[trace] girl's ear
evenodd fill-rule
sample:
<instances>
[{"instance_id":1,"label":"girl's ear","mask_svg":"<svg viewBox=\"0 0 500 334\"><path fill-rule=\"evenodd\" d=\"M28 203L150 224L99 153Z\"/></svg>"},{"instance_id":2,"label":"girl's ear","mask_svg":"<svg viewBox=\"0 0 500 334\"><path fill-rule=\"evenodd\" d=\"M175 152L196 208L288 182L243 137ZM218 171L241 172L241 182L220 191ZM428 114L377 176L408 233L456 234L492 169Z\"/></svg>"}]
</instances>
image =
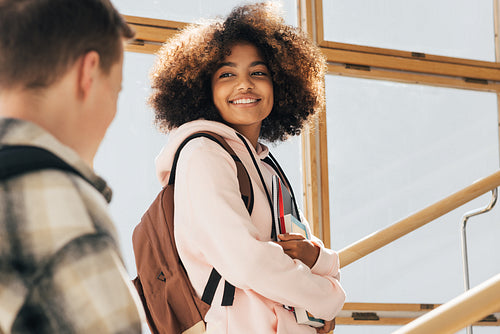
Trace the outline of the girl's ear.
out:
<instances>
[{"instance_id":1,"label":"girl's ear","mask_svg":"<svg viewBox=\"0 0 500 334\"><path fill-rule=\"evenodd\" d=\"M87 98L88 95L91 90L93 84L94 84L97 77L100 73L100 58L99 54L95 51L90 51L82 56L80 60L79 66L78 87L78 96L83 99Z\"/></svg>"}]
</instances>

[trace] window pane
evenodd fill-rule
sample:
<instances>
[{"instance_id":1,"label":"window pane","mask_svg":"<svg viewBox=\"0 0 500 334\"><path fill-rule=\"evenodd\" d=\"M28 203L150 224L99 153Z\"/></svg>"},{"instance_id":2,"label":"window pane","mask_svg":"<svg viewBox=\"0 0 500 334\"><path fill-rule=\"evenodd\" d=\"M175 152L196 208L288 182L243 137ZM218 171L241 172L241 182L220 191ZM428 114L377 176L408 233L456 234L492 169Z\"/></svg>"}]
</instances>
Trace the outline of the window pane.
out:
<instances>
[{"instance_id":1,"label":"window pane","mask_svg":"<svg viewBox=\"0 0 500 334\"><path fill-rule=\"evenodd\" d=\"M234 6L250 3L260 2L262 1L221 0L214 1L198 0L187 0L183 1L171 0L160 1L156 0L145 0L141 1L133 0L113 0L112 2L122 14L183 22L195 22L201 19L227 15ZM296 0L274 0L274 2L281 3L285 18L288 23L293 25L297 25L297 4Z\"/></svg>"},{"instance_id":2,"label":"window pane","mask_svg":"<svg viewBox=\"0 0 500 334\"><path fill-rule=\"evenodd\" d=\"M495 61L494 40L494 27L493 0L432 0L412 1L390 0L353 0L349 1L339 0L323 0L325 40L346 43L432 54L462 58L491 61Z\"/></svg>"},{"instance_id":3,"label":"window pane","mask_svg":"<svg viewBox=\"0 0 500 334\"><path fill-rule=\"evenodd\" d=\"M402 219L497 171L499 166L498 123L496 94L490 93L333 76L326 78L329 177L332 248L341 249L362 238ZM470 210L489 204L490 194L486 194L435 221L343 269L342 282L347 292L349 302L443 303L463 292L463 284L460 233L461 215ZM500 252L500 246L496 240L500 232L500 210L496 208L488 214L472 218L468 228L468 234L471 287L500 272L500 262L485 260Z\"/></svg>"}]
</instances>

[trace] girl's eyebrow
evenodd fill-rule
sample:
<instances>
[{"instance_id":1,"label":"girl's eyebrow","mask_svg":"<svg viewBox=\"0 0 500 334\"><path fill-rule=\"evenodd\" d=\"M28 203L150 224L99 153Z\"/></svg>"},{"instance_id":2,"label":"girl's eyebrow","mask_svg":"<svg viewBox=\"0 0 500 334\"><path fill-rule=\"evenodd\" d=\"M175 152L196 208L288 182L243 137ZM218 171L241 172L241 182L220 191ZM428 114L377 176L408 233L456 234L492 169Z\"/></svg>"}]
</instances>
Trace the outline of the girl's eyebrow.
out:
<instances>
[{"instance_id":1,"label":"girl's eyebrow","mask_svg":"<svg viewBox=\"0 0 500 334\"><path fill-rule=\"evenodd\" d=\"M218 69L219 69L225 66L232 67L237 67L236 63L230 62L224 62L219 64ZM267 64L265 62L261 61L255 61L250 64L250 67L254 67L260 65L266 66L267 68Z\"/></svg>"},{"instance_id":2,"label":"girl's eyebrow","mask_svg":"<svg viewBox=\"0 0 500 334\"><path fill-rule=\"evenodd\" d=\"M261 61L254 61L256 62L252 62L250 66L250 67L254 67L260 65L266 66L267 68L267 64L265 62Z\"/></svg>"}]
</instances>

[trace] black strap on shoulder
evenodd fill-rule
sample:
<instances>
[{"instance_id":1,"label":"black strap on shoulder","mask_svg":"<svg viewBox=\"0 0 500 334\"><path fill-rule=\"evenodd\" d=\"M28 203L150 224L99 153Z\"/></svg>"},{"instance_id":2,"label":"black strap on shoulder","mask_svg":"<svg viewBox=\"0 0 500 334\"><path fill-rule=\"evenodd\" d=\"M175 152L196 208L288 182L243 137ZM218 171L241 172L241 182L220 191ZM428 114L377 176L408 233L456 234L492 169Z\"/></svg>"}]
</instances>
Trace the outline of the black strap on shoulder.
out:
<instances>
[{"instance_id":1,"label":"black strap on shoulder","mask_svg":"<svg viewBox=\"0 0 500 334\"><path fill-rule=\"evenodd\" d=\"M298 212L298 208L292 186L278 162L270 152L269 153L267 157L263 159L263 161L272 167L276 172L284 183L291 195L293 201L295 217L300 217L299 213Z\"/></svg>"},{"instance_id":2,"label":"black strap on shoulder","mask_svg":"<svg viewBox=\"0 0 500 334\"><path fill-rule=\"evenodd\" d=\"M215 133L207 131L202 131L193 134L186 138L179 146L175 154L168 183L170 185L175 182L175 178L178 158L183 147L191 140L196 138L203 137L210 139L217 143L229 153L236 165L240 191L242 199L250 215L253 210L254 201L253 194L253 189L250 177L240 158L238 157L234 151L221 136Z\"/></svg>"},{"instance_id":3,"label":"black strap on shoulder","mask_svg":"<svg viewBox=\"0 0 500 334\"><path fill-rule=\"evenodd\" d=\"M239 138L245 146L251 158L255 168L258 173L260 179L263 187L265 191L268 202L270 208L270 212L274 211L273 210L273 205L271 197L260 169L254 156L246 140L241 134L237 133L236 133ZM275 227L274 215L271 214L272 222L271 235L271 239L273 240L277 240L277 234L274 227Z\"/></svg>"},{"instance_id":4,"label":"black strap on shoulder","mask_svg":"<svg viewBox=\"0 0 500 334\"><path fill-rule=\"evenodd\" d=\"M215 133L207 131L202 131L191 135L184 140L179 146L174 156L173 162L169 179L168 184L171 185L175 183L175 177L177 164L182 148L191 140L195 138L204 137L212 140L217 143L229 153L235 162L237 169L237 174L241 196L242 199L250 215L252 214L254 204L252 183L249 175L241 160L239 158L234 151L221 136ZM206 285L201 299L209 305L211 305L217 288L221 279L221 275L213 268ZM226 281L225 282L224 291L221 306L231 306L234 300L235 288L233 285Z\"/></svg>"},{"instance_id":5,"label":"black strap on shoulder","mask_svg":"<svg viewBox=\"0 0 500 334\"><path fill-rule=\"evenodd\" d=\"M268 156L262 160L273 168L278 175L289 191L291 195L293 202L293 210L296 218L300 218L296 201L292 186L281 167L270 151ZM271 211L273 210L273 206L271 198L269 192L267 188L261 171L254 157L248 144L243 136L237 133L237 134L240 139L244 144L252 159L254 165L257 171L260 178L262 184L266 192L266 194ZM271 215L272 219L271 238L273 240L277 240L277 232L275 229L274 215Z\"/></svg>"},{"instance_id":6,"label":"black strap on shoulder","mask_svg":"<svg viewBox=\"0 0 500 334\"><path fill-rule=\"evenodd\" d=\"M58 169L74 173L85 179L85 177L71 166L51 152L42 148L33 146L17 145L7 145L5 146L0 146L0 180L16 176L21 174L44 169Z\"/></svg>"}]
</instances>

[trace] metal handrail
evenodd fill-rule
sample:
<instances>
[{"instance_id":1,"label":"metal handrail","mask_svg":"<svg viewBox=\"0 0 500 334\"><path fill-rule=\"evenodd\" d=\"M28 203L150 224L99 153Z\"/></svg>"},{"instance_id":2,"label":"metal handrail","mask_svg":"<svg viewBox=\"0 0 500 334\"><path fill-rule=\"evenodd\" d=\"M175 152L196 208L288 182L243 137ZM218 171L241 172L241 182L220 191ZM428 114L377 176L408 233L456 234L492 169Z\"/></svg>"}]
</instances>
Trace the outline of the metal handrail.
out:
<instances>
[{"instance_id":1,"label":"metal handrail","mask_svg":"<svg viewBox=\"0 0 500 334\"><path fill-rule=\"evenodd\" d=\"M356 261L382 247L415 230L453 210L474 199L500 186L500 170L490 175L477 181L465 188L451 195L396 223L374 233L350 245L339 251L341 268Z\"/></svg>"},{"instance_id":2,"label":"metal handrail","mask_svg":"<svg viewBox=\"0 0 500 334\"><path fill-rule=\"evenodd\" d=\"M492 190L492 197L488 205L482 208L469 211L463 215L462 220L461 228L462 244L463 271L464 277L464 287L465 291L469 290L470 286L468 266L467 244L466 229L467 223L469 218L489 212L495 205L497 201L498 196L498 192L497 188Z\"/></svg>"},{"instance_id":3,"label":"metal handrail","mask_svg":"<svg viewBox=\"0 0 500 334\"><path fill-rule=\"evenodd\" d=\"M464 288L467 292L470 288L469 272L468 265L468 256L466 230L467 223L469 218L489 212L495 205L497 201L498 196L498 192L497 188L492 190L492 197L488 205L482 208L472 210L464 214L462 218L461 230L462 252L463 268L464 284ZM468 326L466 330L467 334L473 334L472 326Z\"/></svg>"}]
</instances>

